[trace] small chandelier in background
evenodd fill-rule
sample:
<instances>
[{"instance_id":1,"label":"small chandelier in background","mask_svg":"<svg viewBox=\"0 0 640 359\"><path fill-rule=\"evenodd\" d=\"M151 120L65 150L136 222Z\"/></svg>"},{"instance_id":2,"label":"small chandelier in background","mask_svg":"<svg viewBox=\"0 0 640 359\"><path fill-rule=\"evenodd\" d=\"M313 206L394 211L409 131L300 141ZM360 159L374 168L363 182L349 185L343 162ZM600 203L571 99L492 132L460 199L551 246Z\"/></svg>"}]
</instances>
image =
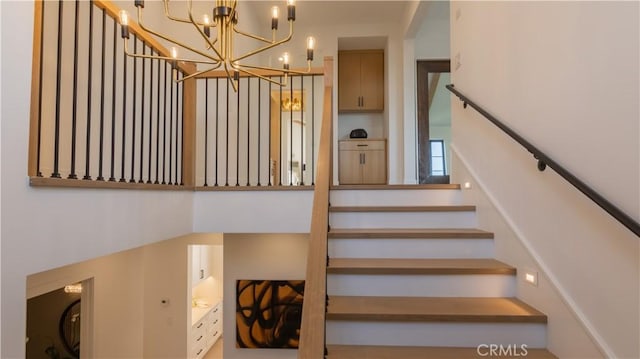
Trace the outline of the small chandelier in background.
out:
<instances>
[{"instance_id":1,"label":"small chandelier in background","mask_svg":"<svg viewBox=\"0 0 640 359\"><path fill-rule=\"evenodd\" d=\"M184 77L178 81L183 81L196 76L221 68L226 72L228 79L236 91L240 73L258 77L280 86L286 86L288 74L302 74L310 72L316 43L313 37L307 37L307 70L303 72L291 70L289 64L290 54L284 53L281 58L283 63L282 69L260 66L250 65L240 62L250 57L290 41L293 35L293 26L296 16L295 0L287 0L287 19L289 26L289 35L282 39L276 40L279 18L279 8L275 5L271 10L272 18L271 22L272 38L268 39L260 36L244 32L237 28L238 20L238 14L237 10L238 0L215 0L215 6L212 10L212 17L205 13L199 21L195 20L192 4L192 0L187 1L188 18L180 18L172 15L169 10L169 0L162 0L164 8L164 14L170 20L182 23L191 24L202 39L205 46L203 50L195 48L169 36L153 30L144 25L142 14L144 6L144 0L134 0L137 11L138 24L145 31L157 37L172 43L193 53L200 55L202 59L192 59L179 57L176 47L171 47L171 57L140 54L129 51L128 43L129 35L129 15L123 9L120 13L121 35L124 40L124 51L128 56L142 58L162 59L170 61L175 70L178 61L191 63L209 65L204 69ZM260 41L263 45L247 53L236 55L234 45L236 35L241 35L245 37ZM259 74L255 70L266 70L284 74L283 83ZM217 31L216 36L212 38L212 30Z\"/></svg>"}]
</instances>

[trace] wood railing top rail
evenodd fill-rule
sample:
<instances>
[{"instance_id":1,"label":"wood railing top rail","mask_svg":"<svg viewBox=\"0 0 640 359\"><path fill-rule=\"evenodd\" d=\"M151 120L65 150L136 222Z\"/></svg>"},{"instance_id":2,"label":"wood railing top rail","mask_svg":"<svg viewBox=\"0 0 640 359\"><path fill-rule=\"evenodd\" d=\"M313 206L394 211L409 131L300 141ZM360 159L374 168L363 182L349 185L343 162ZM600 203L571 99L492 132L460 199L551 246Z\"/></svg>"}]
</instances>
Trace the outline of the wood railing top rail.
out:
<instances>
[{"instance_id":1,"label":"wood railing top rail","mask_svg":"<svg viewBox=\"0 0 640 359\"><path fill-rule=\"evenodd\" d=\"M333 76L333 59L328 56L325 60L325 81L323 119L321 130L317 172L314 195L306 276L304 299L302 313L302 320L298 353L298 359L318 359L324 357L325 345L326 279L328 218L329 202L329 192L331 177L332 110Z\"/></svg>"},{"instance_id":2,"label":"wood railing top rail","mask_svg":"<svg viewBox=\"0 0 640 359\"><path fill-rule=\"evenodd\" d=\"M154 37L139 26L139 24L131 19L129 26L129 31L137 35L141 39L155 49L161 56L170 57L171 55L170 51ZM121 9L112 2L107 0L93 0L94 5L99 8L104 9L109 16L118 21L119 17L119 13ZM193 64L189 64L182 62L178 62L178 66L182 72L188 75L195 72L196 68Z\"/></svg>"},{"instance_id":3,"label":"wood railing top rail","mask_svg":"<svg viewBox=\"0 0 640 359\"><path fill-rule=\"evenodd\" d=\"M596 191L574 175L561 165L502 122L475 103L455 88L453 83L445 87L463 101L465 107L469 105L500 129L530 152L538 162L538 169L543 171L547 166L551 168L568 182L584 194L618 221L639 237L640 237L640 224Z\"/></svg>"}]
</instances>

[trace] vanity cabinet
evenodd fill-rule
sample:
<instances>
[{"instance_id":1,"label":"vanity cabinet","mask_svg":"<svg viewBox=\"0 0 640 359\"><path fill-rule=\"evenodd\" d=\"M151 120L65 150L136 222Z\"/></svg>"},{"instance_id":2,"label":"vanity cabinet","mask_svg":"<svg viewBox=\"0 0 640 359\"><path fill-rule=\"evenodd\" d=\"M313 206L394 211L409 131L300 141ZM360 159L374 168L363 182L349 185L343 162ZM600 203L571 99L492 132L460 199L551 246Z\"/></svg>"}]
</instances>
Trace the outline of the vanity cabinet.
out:
<instances>
[{"instance_id":1,"label":"vanity cabinet","mask_svg":"<svg viewBox=\"0 0 640 359\"><path fill-rule=\"evenodd\" d=\"M220 302L211 307L194 307L192 310L192 326L190 340L190 359L198 359L204 357L206 354L222 335L222 302Z\"/></svg>"},{"instance_id":2,"label":"vanity cabinet","mask_svg":"<svg viewBox=\"0 0 640 359\"><path fill-rule=\"evenodd\" d=\"M380 112L384 110L384 50L350 50L350 51L338 51L338 112Z\"/></svg>"},{"instance_id":3,"label":"vanity cabinet","mask_svg":"<svg viewBox=\"0 0 640 359\"><path fill-rule=\"evenodd\" d=\"M339 141L339 184L386 184L386 140L371 140L347 140Z\"/></svg>"}]
</instances>

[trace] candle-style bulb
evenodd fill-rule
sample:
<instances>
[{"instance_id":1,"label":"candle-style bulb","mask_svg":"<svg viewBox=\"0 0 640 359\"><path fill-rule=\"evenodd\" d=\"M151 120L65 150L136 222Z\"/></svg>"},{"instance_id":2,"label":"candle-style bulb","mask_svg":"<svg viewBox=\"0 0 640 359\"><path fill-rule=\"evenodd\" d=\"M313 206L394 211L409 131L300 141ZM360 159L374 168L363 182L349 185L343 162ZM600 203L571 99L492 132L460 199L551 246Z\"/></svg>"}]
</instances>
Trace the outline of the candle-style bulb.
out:
<instances>
[{"instance_id":1,"label":"candle-style bulb","mask_svg":"<svg viewBox=\"0 0 640 359\"><path fill-rule=\"evenodd\" d=\"M279 9L277 6L273 6L271 10L272 18L272 22L271 26L272 30L277 30L278 26Z\"/></svg>"},{"instance_id":2,"label":"candle-style bulb","mask_svg":"<svg viewBox=\"0 0 640 359\"><path fill-rule=\"evenodd\" d=\"M210 28L211 22L210 18L208 14L204 14L203 17L203 22L204 26L203 29L206 36L208 37L212 36L210 34Z\"/></svg>"},{"instance_id":3,"label":"candle-style bulb","mask_svg":"<svg viewBox=\"0 0 640 359\"><path fill-rule=\"evenodd\" d=\"M313 61L314 54L314 50L316 43L316 41L314 37L310 36L307 39L307 61Z\"/></svg>"},{"instance_id":4,"label":"candle-style bulb","mask_svg":"<svg viewBox=\"0 0 640 359\"><path fill-rule=\"evenodd\" d=\"M286 52L282 55L283 61L283 67L285 70L289 70L289 54L290 53Z\"/></svg>"},{"instance_id":5,"label":"candle-style bulb","mask_svg":"<svg viewBox=\"0 0 640 359\"><path fill-rule=\"evenodd\" d=\"M171 56L173 59L177 59L178 55L178 53L176 47L172 47L171 50Z\"/></svg>"},{"instance_id":6,"label":"candle-style bulb","mask_svg":"<svg viewBox=\"0 0 640 359\"><path fill-rule=\"evenodd\" d=\"M288 21L295 21L295 16L296 18L295 11L295 0L287 0L287 5Z\"/></svg>"},{"instance_id":7,"label":"candle-style bulb","mask_svg":"<svg viewBox=\"0 0 640 359\"><path fill-rule=\"evenodd\" d=\"M129 17L127 11L123 10L121 10L119 14L119 18L121 26L121 37L124 38L128 39L129 37L129 31L128 27Z\"/></svg>"}]
</instances>

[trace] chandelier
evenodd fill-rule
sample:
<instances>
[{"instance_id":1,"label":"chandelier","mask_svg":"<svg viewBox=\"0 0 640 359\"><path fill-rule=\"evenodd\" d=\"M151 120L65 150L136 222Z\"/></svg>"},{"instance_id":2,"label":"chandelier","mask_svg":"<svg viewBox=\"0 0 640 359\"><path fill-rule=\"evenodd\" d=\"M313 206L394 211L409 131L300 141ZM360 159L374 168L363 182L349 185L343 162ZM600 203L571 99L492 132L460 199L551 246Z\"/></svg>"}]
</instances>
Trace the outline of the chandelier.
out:
<instances>
[{"instance_id":1,"label":"chandelier","mask_svg":"<svg viewBox=\"0 0 640 359\"><path fill-rule=\"evenodd\" d=\"M250 57L290 41L293 35L293 26L296 16L295 0L287 0L287 21L289 25L289 35L281 39L276 39L279 19L279 8L275 5L271 10L271 39L238 30L238 0L215 0L215 5L212 10L212 17L207 14L202 15L201 20L196 20L193 11L192 0L187 1L188 18L182 18L172 15L169 8L169 0L162 0L165 16L170 20L182 23L191 24L203 41L203 48L199 49L145 26L143 19L144 0L135 0L134 4L137 9L138 25L147 32L155 36L178 46L194 54L201 55L200 59L192 59L179 57L177 47L171 47L171 57L142 54L136 53L136 49L129 51L129 14L124 10L120 11L121 36L124 40L124 52L130 57L158 59L170 61L175 71L178 62L183 62L206 65L206 68L176 80L182 81L222 68L226 74L236 92L241 73L261 78L279 86L286 86L288 74L304 74L310 72L314 54L315 40L312 36L306 39L307 47L307 71L294 71L289 68L290 55L285 52L280 59L284 63L281 69L246 64L240 62ZM234 46L236 34L258 41L262 44L254 50L241 54L236 54ZM273 71L284 76L284 80L280 82L260 74L255 70L262 70ZM214 31L216 36L211 36Z\"/></svg>"}]
</instances>

